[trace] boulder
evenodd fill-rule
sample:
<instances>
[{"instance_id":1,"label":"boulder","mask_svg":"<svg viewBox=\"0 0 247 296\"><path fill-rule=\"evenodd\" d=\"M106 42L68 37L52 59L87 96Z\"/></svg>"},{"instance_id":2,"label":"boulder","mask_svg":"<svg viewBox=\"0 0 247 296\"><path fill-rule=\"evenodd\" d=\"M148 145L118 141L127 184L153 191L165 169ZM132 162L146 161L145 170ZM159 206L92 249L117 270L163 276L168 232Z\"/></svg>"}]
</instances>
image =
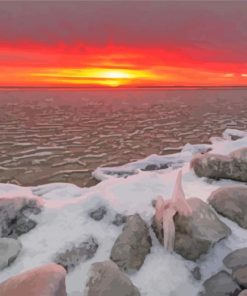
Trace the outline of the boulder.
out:
<instances>
[{"instance_id":1,"label":"boulder","mask_svg":"<svg viewBox=\"0 0 247 296\"><path fill-rule=\"evenodd\" d=\"M16 276L12 277L6 281L0 284L1 296L22 296L26 295L35 296L66 296L65 280L66 272L63 267L55 264L49 264L38 268L28 271Z\"/></svg>"},{"instance_id":2,"label":"boulder","mask_svg":"<svg viewBox=\"0 0 247 296\"><path fill-rule=\"evenodd\" d=\"M230 157L237 160L245 162L247 161L247 147L243 148L242 148L235 150L229 154Z\"/></svg>"},{"instance_id":3,"label":"boulder","mask_svg":"<svg viewBox=\"0 0 247 296\"><path fill-rule=\"evenodd\" d=\"M22 247L21 243L17 240L10 238L0 238L0 270L1 270L8 266L16 259L22 248Z\"/></svg>"},{"instance_id":4,"label":"boulder","mask_svg":"<svg viewBox=\"0 0 247 296\"><path fill-rule=\"evenodd\" d=\"M238 296L247 296L247 289L246 289L242 291Z\"/></svg>"},{"instance_id":5,"label":"boulder","mask_svg":"<svg viewBox=\"0 0 247 296\"><path fill-rule=\"evenodd\" d=\"M11 198L7 197L0 197L0 237L11 237L16 238L20 235L26 233L35 227L37 223L28 217L31 214L39 214L42 208L42 203L41 199L36 197L30 198L19 196Z\"/></svg>"},{"instance_id":6,"label":"boulder","mask_svg":"<svg viewBox=\"0 0 247 296\"><path fill-rule=\"evenodd\" d=\"M134 214L136 215L129 216L125 225L122 232L116 240L112 249L110 258L123 270L127 271L136 270L140 269L148 253L150 253L151 245L152 245L151 238L149 234L149 230L145 222L138 214Z\"/></svg>"},{"instance_id":7,"label":"boulder","mask_svg":"<svg viewBox=\"0 0 247 296\"><path fill-rule=\"evenodd\" d=\"M243 288L247 289L247 265L243 267L240 267L234 270L232 276L235 281Z\"/></svg>"},{"instance_id":8,"label":"boulder","mask_svg":"<svg viewBox=\"0 0 247 296\"><path fill-rule=\"evenodd\" d=\"M227 255L223 260L224 265L228 268L231 269L235 269L240 267L245 266L247 265L247 248L242 248L234 251Z\"/></svg>"},{"instance_id":9,"label":"boulder","mask_svg":"<svg viewBox=\"0 0 247 296\"><path fill-rule=\"evenodd\" d=\"M208 201L217 212L235 222L240 226L247 229L247 186L227 186L220 188L213 192L209 198Z\"/></svg>"},{"instance_id":10,"label":"boulder","mask_svg":"<svg viewBox=\"0 0 247 296\"><path fill-rule=\"evenodd\" d=\"M94 210L90 211L89 216L93 219L97 221L98 221L102 220L105 215L106 215L107 211L105 207L103 206L100 207Z\"/></svg>"},{"instance_id":11,"label":"boulder","mask_svg":"<svg viewBox=\"0 0 247 296\"><path fill-rule=\"evenodd\" d=\"M238 296L241 290L237 283L232 279L230 274L225 271L221 271L219 272L208 279L203 283L205 290L201 295L204 296Z\"/></svg>"},{"instance_id":12,"label":"boulder","mask_svg":"<svg viewBox=\"0 0 247 296\"><path fill-rule=\"evenodd\" d=\"M202 155L198 155L193 158L191 162L191 166L194 170L197 176L201 177L205 177L212 178L217 180L222 178L245 182L247 181L247 148L242 148L235 151L226 156L225 155L213 154L208 153Z\"/></svg>"},{"instance_id":13,"label":"boulder","mask_svg":"<svg viewBox=\"0 0 247 296\"><path fill-rule=\"evenodd\" d=\"M174 217L175 231L174 251L181 255L186 259L191 260L196 260L203 254L208 252L209 248L217 242L231 234L231 230L224 223L220 221L216 215L212 210L209 205L198 198L190 198L186 200L188 204L192 210L192 214L188 216L184 216L177 213ZM161 244L163 244L163 240L164 240L162 231L157 232L154 223L153 228Z\"/></svg>"},{"instance_id":14,"label":"boulder","mask_svg":"<svg viewBox=\"0 0 247 296\"><path fill-rule=\"evenodd\" d=\"M67 271L71 270L83 261L87 260L93 257L95 254L98 248L98 244L95 238L91 236L86 240L78 244L72 244L68 246L65 250L55 255L54 262L58 264L63 266Z\"/></svg>"},{"instance_id":15,"label":"boulder","mask_svg":"<svg viewBox=\"0 0 247 296\"><path fill-rule=\"evenodd\" d=\"M109 260L110 261L99 262L92 264L90 271L90 275L88 280L86 286L85 296L140 296L140 293L137 288L130 280L118 267L115 263Z\"/></svg>"}]
</instances>

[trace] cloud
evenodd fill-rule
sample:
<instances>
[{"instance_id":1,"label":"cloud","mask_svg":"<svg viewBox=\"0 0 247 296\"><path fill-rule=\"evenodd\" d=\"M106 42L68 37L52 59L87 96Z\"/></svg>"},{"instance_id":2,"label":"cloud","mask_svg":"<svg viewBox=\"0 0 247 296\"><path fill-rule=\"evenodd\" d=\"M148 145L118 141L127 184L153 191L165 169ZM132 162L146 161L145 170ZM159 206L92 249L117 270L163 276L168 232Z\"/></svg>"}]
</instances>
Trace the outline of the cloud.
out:
<instances>
[{"instance_id":1,"label":"cloud","mask_svg":"<svg viewBox=\"0 0 247 296\"><path fill-rule=\"evenodd\" d=\"M26 73L31 75L35 70L64 69L68 68L75 69L100 67L106 69L129 69L141 71L149 71L156 75L169 78L169 83L182 82L191 82L218 83L224 83L223 79L229 83L229 74L234 73L234 78L243 78L247 65L247 1L31 1L8 1L0 2L0 71L7 71L10 79L15 70L16 81L24 78L23 72L18 77L17 72L25 68ZM6 75L0 79L6 82Z\"/></svg>"},{"instance_id":2,"label":"cloud","mask_svg":"<svg viewBox=\"0 0 247 296\"><path fill-rule=\"evenodd\" d=\"M233 60L246 59L247 35L245 28L247 27L247 2L241 1L224 2L218 1L189 1L183 2L173 1L120 1L41 1L37 2L23 1L0 2L0 41L5 42L34 42L48 44L60 43L71 44L79 43L102 47L111 44L123 45L151 48L149 47L185 48L192 47L208 49L215 49L210 58L214 59L213 53L217 50L225 51L221 56L217 55L215 58L225 60L229 58Z\"/></svg>"}]
</instances>

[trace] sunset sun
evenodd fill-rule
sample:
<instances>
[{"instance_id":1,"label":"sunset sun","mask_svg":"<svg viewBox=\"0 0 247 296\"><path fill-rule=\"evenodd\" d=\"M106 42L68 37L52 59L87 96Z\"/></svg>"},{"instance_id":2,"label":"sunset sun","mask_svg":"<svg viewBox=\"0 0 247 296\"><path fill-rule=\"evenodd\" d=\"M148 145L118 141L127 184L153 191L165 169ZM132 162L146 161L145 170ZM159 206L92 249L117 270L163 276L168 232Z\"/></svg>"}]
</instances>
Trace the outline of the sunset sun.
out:
<instances>
[{"instance_id":1,"label":"sunset sun","mask_svg":"<svg viewBox=\"0 0 247 296\"><path fill-rule=\"evenodd\" d=\"M43 83L52 84L77 85L87 85L104 86L115 87L125 85L134 85L138 83L143 83L146 81L150 81L153 79L157 79L156 74L151 72L147 70L129 69L114 69L107 68L101 67L103 68L60 68L42 69L44 68L37 69L33 72L31 69L29 74L32 80L36 80Z\"/></svg>"},{"instance_id":2,"label":"sunset sun","mask_svg":"<svg viewBox=\"0 0 247 296\"><path fill-rule=\"evenodd\" d=\"M103 71L102 74L103 78L116 79L130 79L134 77L136 77L132 74L128 73L128 71L118 70L105 70L107 71Z\"/></svg>"}]
</instances>

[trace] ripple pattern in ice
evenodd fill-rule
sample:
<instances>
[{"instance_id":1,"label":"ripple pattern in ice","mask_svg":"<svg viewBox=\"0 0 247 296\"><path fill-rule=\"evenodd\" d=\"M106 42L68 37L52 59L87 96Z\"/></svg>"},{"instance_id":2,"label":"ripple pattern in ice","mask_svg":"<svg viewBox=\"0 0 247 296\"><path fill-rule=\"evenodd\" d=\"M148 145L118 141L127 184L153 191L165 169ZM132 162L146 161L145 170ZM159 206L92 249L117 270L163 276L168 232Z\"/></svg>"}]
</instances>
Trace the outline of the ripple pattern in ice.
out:
<instances>
[{"instance_id":1,"label":"ripple pattern in ice","mask_svg":"<svg viewBox=\"0 0 247 296\"><path fill-rule=\"evenodd\" d=\"M24 185L37 185L50 182L68 182L83 186L89 186L95 183L90 173L100 166L116 166L142 158L152 154L162 155L177 152L187 143L206 143L212 135L218 136L227 128L247 129L247 90L242 89L224 90L117 90L97 90L93 91L77 90L34 89L30 90L5 90L1 89L0 97L0 182L9 182Z\"/></svg>"}]
</instances>

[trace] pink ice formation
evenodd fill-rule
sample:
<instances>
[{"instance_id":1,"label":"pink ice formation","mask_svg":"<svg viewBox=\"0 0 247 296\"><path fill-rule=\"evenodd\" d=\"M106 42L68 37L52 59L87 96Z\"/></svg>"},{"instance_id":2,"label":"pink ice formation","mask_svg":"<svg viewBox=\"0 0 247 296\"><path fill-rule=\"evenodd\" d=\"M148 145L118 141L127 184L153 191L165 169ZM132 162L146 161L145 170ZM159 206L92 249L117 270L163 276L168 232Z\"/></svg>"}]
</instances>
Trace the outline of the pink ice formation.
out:
<instances>
[{"instance_id":1,"label":"pink ice formation","mask_svg":"<svg viewBox=\"0 0 247 296\"><path fill-rule=\"evenodd\" d=\"M160 196L157 198L156 207L155 219L156 223L162 230L163 227L164 242L164 246L168 251L172 252L174 248L175 232L175 227L173 219L176 213L184 216L188 216L192 214L192 210L186 200L184 192L182 186L182 174L181 169L178 173L175 184L171 199L165 200Z\"/></svg>"}]
</instances>

